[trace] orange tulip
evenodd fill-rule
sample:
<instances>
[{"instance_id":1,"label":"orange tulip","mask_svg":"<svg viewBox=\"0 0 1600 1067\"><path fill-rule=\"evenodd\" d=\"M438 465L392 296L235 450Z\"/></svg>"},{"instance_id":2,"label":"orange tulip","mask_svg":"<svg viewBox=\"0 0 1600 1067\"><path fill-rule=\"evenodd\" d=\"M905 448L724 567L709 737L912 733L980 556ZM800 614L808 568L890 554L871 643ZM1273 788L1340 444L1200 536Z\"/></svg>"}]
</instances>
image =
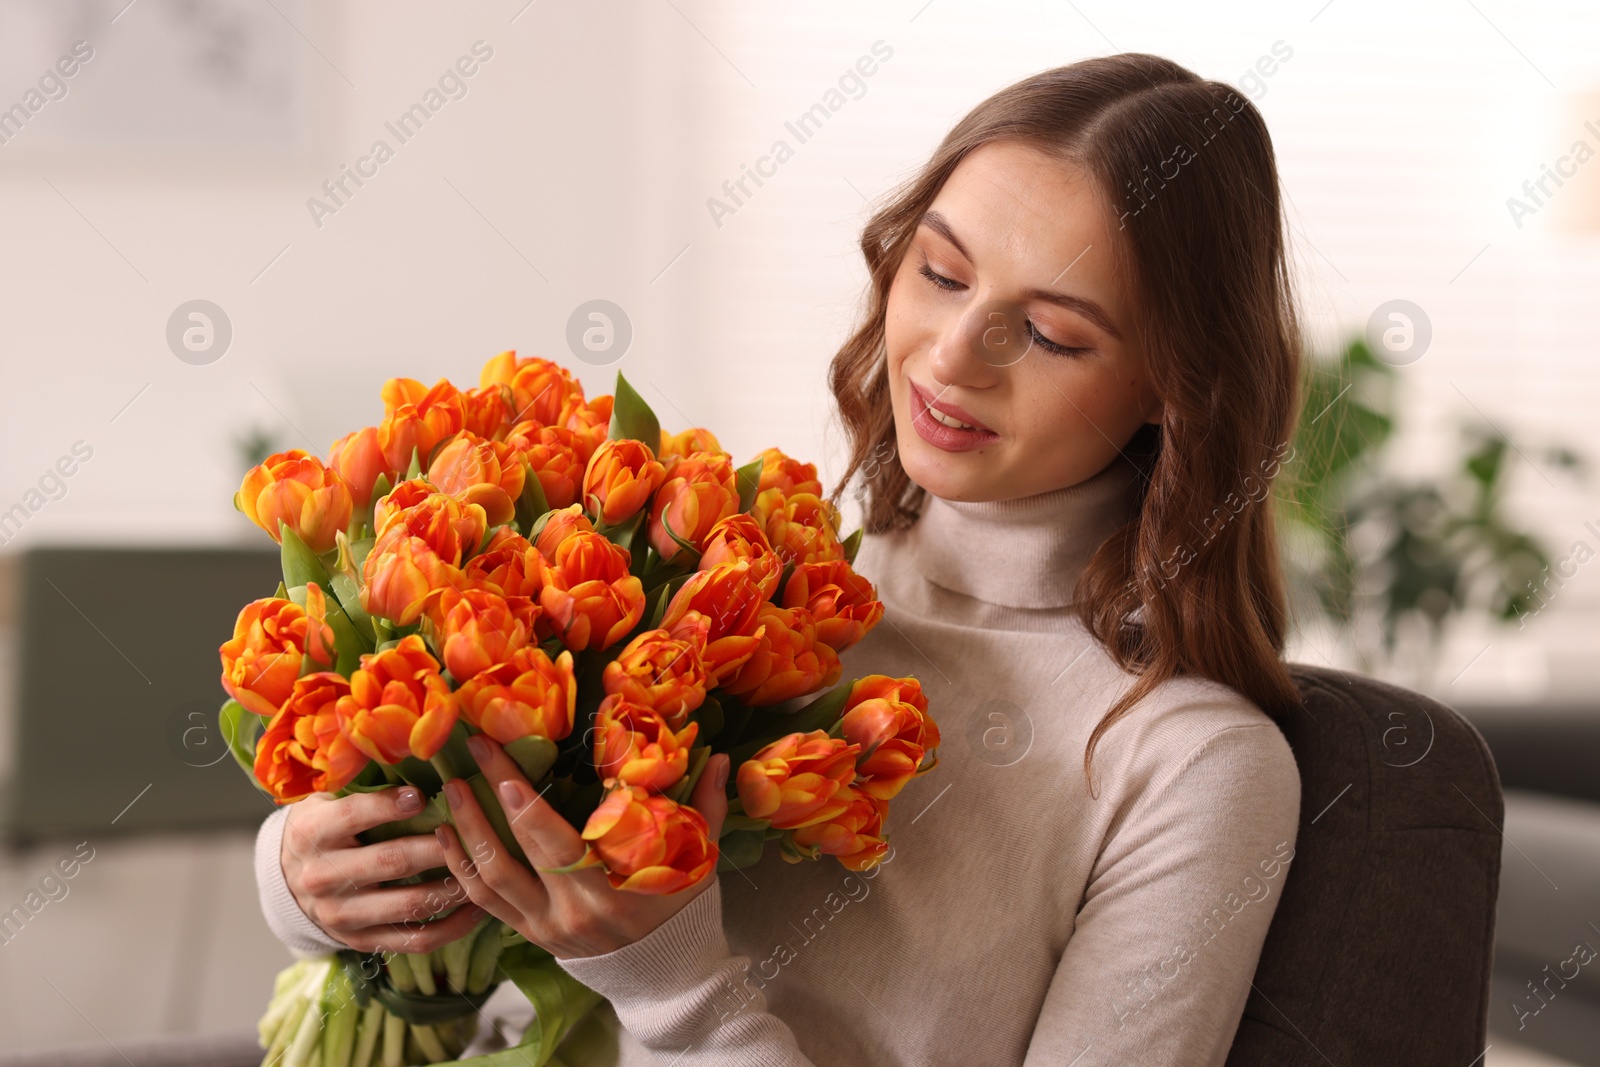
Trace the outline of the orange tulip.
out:
<instances>
[{"instance_id":1,"label":"orange tulip","mask_svg":"<svg viewBox=\"0 0 1600 1067\"><path fill-rule=\"evenodd\" d=\"M602 684L607 694L617 695L632 703L649 707L661 713L674 728L680 727L689 714L701 705L705 699L708 680L699 650L705 642L671 635L666 629L659 628L641 633L629 641L617 658L606 664L602 672Z\"/></svg>"},{"instance_id":2,"label":"orange tulip","mask_svg":"<svg viewBox=\"0 0 1600 1067\"><path fill-rule=\"evenodd\" d=\"M304 608L284 598L262 598L247 605L237 617L233 637L219 647L222 670L221 683L227 693L249 711L267 718L275 715L289 696L296 679L300 676L304 656L308 654L324 667L332 666L333 631L320 618L314 623ZM315 637L308 644L308 633Z\"/></svg>"},{"instance_id":3,"label":"orange tulip","mask_svg":"<svg viewBox=\"0 0 1600 1067\"><path fill-rule=\"evenodd\" d=\"M642 787L652 792L663 792L681 779L687 771L691 749L698 732L698 722L691 722L677 731L659 711L614 694L602 699L594 719L593 759L596 769L603 780L616 779L628 785Z\"/></svg>"},{"instance_id":4,"label":"orange tulip","mask_svg":"<svg viewBox=\"0 0 1600 1067\"><path fill-rule=\"evenodd\" d=\"M582 482L582 500L586 509L608 525L616 525L638 513L664 481L664 467L655 457L650 447L636 440L608 438L597 447L587 465Z\"/></svg>"},{"instance_id":5,"label":"orange tulip","mask_svg":"<svg viewBox=\"0 0 1600 1067\"><path fill-rule=\"evenodd\" d=\"M775 447L763 450L759 455L763 462L758 491L779 488L784 496L799 493L808 493L819 497L823 495L815 464L801 462L788 456Z\"/></svg>"},{"instance_id":6,"label":"orange tulip","mask_svg":"<svg viewBox=\"0 0 1600 1067\"><path fill-rule=\"evenodd\" d=\"M488 526L487 516L481 505L438 491L425 480L415 479L401 483L375 507L374 524L378 540L374 552L381 548L385 538L407 536L424 540L439 558L454 568L477 552Z\"/></svg>"},{"instance_id":7,"label":"orange tulip","mask_svg":"<svg viewBox=\"0 0 1600 1067\"><path fill-rule=\"evenodd\" d=\"M864 871L877 865L887 853L889 847L882 827L887 815L888 801L880 799L853 785L846 785L839 795L848 796L848 805L844 811L825 821L794 829L787 835L798 856L786 848L781 851L785 859L796 863L805 853L814 858L819 854L834 855L844 867L853 871Z\"/></svg>"},{"instance_id":8,"label":"orange tulip","mask_svg":"<svg viewBox=\"0 0 1600 1067\"><path fill-rule=\"evenodd\" d=\"M349 526L353 508L352 490L339 474L302 450L292 449L272 455L246 473L235 499L235 506L276 541L281 540L280 523L287 525L313 552L324 553L334 548L337 533Z\"/></svg>"},{"instance_id":9,"label":"orange tulip","mask_svg":"<svg viewBox=\"0 0 1600 1067\"><path fill-rule=\"evenodd\" d=\"M411 625L421 617L432 598L447 588L467 588L469 583L460 570L442 559L426 540L408 535L402 526L382 536L364 561L361 605L369 614L387 619L399 626Z\"/></svg>"},{"instance_id":10,"label":"orange tulip","mask_svg":"<svg viewBox=\"0 0 1600 1067\"><path fill-rule=\"evenodd\" d=\"M570 734L574 724L577 689L572 652L564 650L552 661L544 651L532 645L516 650L508 660L468 679L457 692L462 717L474 726L503 744L534 734L557 742Z\"/></svg>"},{"instance_id":11,"label":"orange tulip","mask_svg":"<svg viewBox=\"0 0 1600 1067\"><path fill-rule=\"evenodd\" d=\"M776 829L791 829L831 820L847 810L851 798L843 792L853 779L859 746L817 730L806 733L791 733L763 747L738 768L736 782L745 815L755 819L766 819Z\"/></svg>"},{"instance_id":12,"label":"orange tulip","mask_svg":"<svg viewBox=\"0 0 1600 1067\"><path fill-rule=\"evenodd\" d=\"M573 433L573 445L579 456L580 465L586 467L595 450L608 436L613 409L614 397L608 393L587 401L583 406L574 410L566 419L564 426Z\"/></svg>"},{"instance_id":13,"label":"orange tulip","mask_svg":"<svg viewBox=\"0 0 1600 1067\"><path fill-rule=\"evenodd\" d=\"M489 527L508 524L514 518L516 501L523 489L525 470L517 450L506 443L488 440L463 432L437 450L428 468L428 478L440 492L453 496L465 503L475 503L482 507Z\"/></svg>"},{"instance_id":14,"label":"orange tulip","mask_svg":"<svg viewBox=\"0 0 1600 1067\"><path fill-rule=\"evenodd\" d=\"M668 533L667 526L679 537L698 548L710 529L721 520L738 512L739 498L734 468L726 452L698 452L688 457L678 459L652 498L648 531L649 541L663 560L672 560L682 548Z\"/></svg>"},{"instance_id":15,"label":"orange tulip","mask_svg":"<svg viewBox=\"0 0 1600 1067\"><path fill-rule=\"evenodd\" d=\"M926 758L940 743L940 733L934 720L927 713L927 700L916 677L895 678L877 674L862 677L853 684L840 721L840 734L847 740L860 746L861 754L857 764L858 785L865 793L882 800L892 799L910 779L935 767L938 758Z\"/></svg>"},{"instance_id":16,"label":"orange tulip","mask_svg":"<svg viewBox=\"0 0 1600 1067\"><path fill-rule=\"evenodd\" d=\"M876 591L871 582L856 572L845 559L797 564L784 586L781 602L785 607L806 607L815 619L817 640L838 652L843 652L878 624L884 613L884 605L876 599Z\"/></svg>"},{"instance_id":17,"label":"orange tulip","mask_svg":"<svg viewBox=\"0 0 1600 1067\"><path fill-rule=\"evenodd\" d=\"M329 465L343 478L350 490L355 506L364 509L371 506L373 487L380 476L387 475L392 485L397 477L395 469L390 467L379 445L377 427L366 427L341 438L332 445L329 455Z\"/></svg>"},{"instance_id":18,"label":"orange tulip","mask_svg":"<svg viewBox=\"0 0 1600 1067\"><path fill-rule=\"evenodd\" d=\"M780 488L759 491L750 512L761 524L775 552L785 563L822 562L845 558L838 536L840 518L838 509L827 500L806 492L786 494Z\"/></svg>"},{"instance_id":19,"label":"orange tulip","mask_svg":"<svg viewBox=\"0 0 1600 1067\"><path fill-rule=\"evenodd\" d=\"M710 528L702 544L702 551L697 570L707 570L730 559L747 559L751 565L751 573L762 594L762 599L771 599L777 590L784 564L772 549L760 524L751 515L741 512L725 517Z\"/></svg>"},{"instance_id":20,"label":"orange tulip","mask_svg":"<svg viewBox=\"0 0 1600 1067\"><path fill-rule=\"evenodd\" d=\"M450 736L458 715L457 698L441 674L439 664L428 651L420 635L409 634L390 650L362 655L360 668L351 675L349 693L337 700L336 710L339 726L351 743L367 756L391 765L409 756L430 760Z\"/></svg>"},{"instance_id":21,"label":"orange tulip","mask_svg":"<svg viewBox=\"0 0 1600 1067\"><path fill-rule=\"evenodd\" d=\"M378 442L391 469L403 472L408 470L415 451L422 467L426 469L432 451L438 443L463 430L464 414L460 392L444 378L429 389L413 379L391 378L384 385L381 392L387 414L378 427Z\"/></svg>"},{"instance_id":22,"label":"orange tulip","mask_svg":"<svg viewBox=\"0 0 1600 1067\"><path fill-rule=\"evenodd\" d=\"M609 792L588 819L581 836L590 844L589 858L605 864L609 881L614 888L649 894L671 894L694 885L711 873L718 859L718 847L709 839L709 827L703 815L693 808L635 786L625 786Z\"/></svg>"},{"instance_id":23,"label":"orange tulip","mask_svg":"<svg viewBox=\"0 0 1600 1067\"><path fill-rule=\"evenodd\" d=\"M572 504L556 511L548 517L532 543L546 561L554 562L563 543L569 538L580 533L595 533L594 526L584 514L580 504Z\"/></svg>"},{"instance_id":24,"label":"orange tulip","mask_svg":"<svg viewBox=\"0 0 1600 1067\"><path fill-rule=\"evenodd\" d=\"M515 411L514 401L509 387L504 385L493 385L462 391L461 396L463 415L463 429L479 438L501 440L506 430L512 423L512 417Z\"/></svg>"},{"instance_id":25,"label":"orange tulip","mask_svg":"<svg viewBox=\"0 0 1600 1067\"><path fill-rule=\"evenodd\" d=\"M270 721L257 744L254 766L255 777L280 805L299 800L315 792L336 792L350 783L366 766L369 759L341 733L336 712L337 701L349 693L349 682L341 675L332 671L311 673L297 680L288 699Z\"/></svg>"},{"instance_id":26,"label":"orange tulip","mask_svg":"<svg viewBox=\"0 0 1600 1067\"><path fill-rule=\"evenodd\" d=\"M527 597L536 603L540 588L539 553L532 544L510 527L501 527L493 536L483 552L469 560L463 569L467 587L488 589L510 600Z\"/></svg>"},{"instance_id":27,"label":"orange tulip","mask_svg":"<svg viewBox=\"0 0 1600 1067\"><path fill-rule=\"evenodd\" d=\"M551 508L564 508L578 501L587 455L581 454L573 431L562 427L541 426L530 421L516 424L507 434L506 443L516 448L539 481L547 505Z\"/></svg>"},{"instance_id":28,"label":"orange tulip","mask_svg":"<svg viewBox=\"0 0 1600 1067\"><path fill-rule=\"evenodd\" d=\"M584 403L582 385L561 365L539 357L517 358L514 351L506 351L490 359L484 366L480 375L480 386L503 385L510 387L513 397L513 412L509 421L514 424L528 419L543 425L562 425L571 413Z\"/></svg>"},{"instance_id":29,"label":"orange tulip","mask_svg":"<svg viewBox=\"0 0 1600 1067\"><path fill-rule=\"evenodd\" d=\"M815 624L808 610L802 607L781 607L764 601L759 607L759 616L764 628L755 653L722 685L728 692L739 697L747 706L766 706L811 693L836 682L841 675L842 667L836 651L817 640Z\"/></svg>"},{"instance_id":30,"label":"orange tulip","mask_svg":"<svg viewBox=\"0 0 1600 1067\"><path fill-rule=\"evenodd\" d=\"M416 478L399 482L386 494L374 502L373 530L375 535L381 536L397 515L433 496L438 490L425 478Z\"/></svg>"},{"instance_id":31,"label":"orange tulip","mask_svg":"<svg viewBox=\"0 0 1600 1067\"><path fill-rule=\"evenodd\" d=\"M647 602L640 579L630 574L630 553L597 532L578 532L559 543L553 565L540 560L541 578L540 602L553 633L559 636L566 647L574 651L607 648L630 632L642 617Z\"/></svg>"},{"instance_id":32,"label":"orange tulip","mask_svg":"<svg viewBox=\"0 0 1600 1067\"><path fill-rule=\"evenodd\" d=\"M458 681L467 679L495 665L506 662L515 651L528 643L533 631L534 613L539 609L527 598L519 598L516 604L494 592L486 590L445 588L432 602L427 612L433 642L450 673Z\"/></svg>"},{"instance_id":33,"label":"orange tulip","mask_svg":"<svg viewBox=\"0 0 1600 1067\"><path fill-rule=\"evenodd\" d=\"M759 615L765 598L753 575L751 561L736 558L694 573L670 599L659 626L682 638L683 624L699 619L704 621L704 645L701 656L708 672L708 688L719 686L743 667L758 649L764 632Z\"/></svg>"},{"instance_id":34,"label":"orange tulip","mask_svg":"<svg viewBox=\"0 0 1600 1067\"><path fill-rule=\"evenodd\" d=\"M687 429L675 435L662 429L660 433L660 443L657 449L657 456L670 471L674 461L679 458L685 458L697 452L703 451L718 452L723 451L718 440L710 430L698 427Z\"/></svg>"}]
</instances>

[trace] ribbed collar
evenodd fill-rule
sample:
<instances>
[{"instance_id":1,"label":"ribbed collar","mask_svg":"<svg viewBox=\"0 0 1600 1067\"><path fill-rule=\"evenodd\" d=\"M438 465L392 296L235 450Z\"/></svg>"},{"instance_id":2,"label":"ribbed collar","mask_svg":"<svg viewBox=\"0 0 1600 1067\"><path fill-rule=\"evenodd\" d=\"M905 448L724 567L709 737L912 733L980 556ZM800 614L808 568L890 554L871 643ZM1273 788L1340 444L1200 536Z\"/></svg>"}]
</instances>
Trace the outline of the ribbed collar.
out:
<instances>
[{"instance_id":1,"label":"ribbed collar","mask_svg":"<svg viewBox=\"0 0 1600 1067\"><path fill-rule=\"evenodd\" d=\"M908 531L907 545L922 576L940 587L995 605L1029 609L1069 607L1079 574L1100 544L1134 515L1139 497L1139 471L1121 454L1101 472L1075 485L1028 496L996 501L954 501L927 494L922 513Z\"/></svg>"}]
</instances>

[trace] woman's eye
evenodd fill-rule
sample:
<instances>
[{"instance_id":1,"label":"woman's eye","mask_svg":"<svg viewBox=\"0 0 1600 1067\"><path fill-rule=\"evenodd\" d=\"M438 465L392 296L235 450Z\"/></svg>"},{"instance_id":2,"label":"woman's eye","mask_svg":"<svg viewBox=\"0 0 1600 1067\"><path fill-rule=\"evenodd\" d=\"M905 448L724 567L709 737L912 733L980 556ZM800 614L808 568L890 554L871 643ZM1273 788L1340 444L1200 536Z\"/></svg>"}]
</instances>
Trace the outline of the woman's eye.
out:
<instances>
[{"instance_id":1,"label":"woman's eye","mask_svg":"<svg viewBox=\"0 0 1600 1067\"><path fill-rule=\"evenodd\" d=\"M1032 340L1046 350L1055 354L1078 356L1092 351L1087 347L1075 347L1062 345L1047 338L1040 334L1036 326L1029 320L1028 327Z\"/></svg>"},{"instance_id":2,"label":"woman's eye","mask_svg":"<svg viewBox=\"0 0 1600 1067\"><path fill-rule=\"evenodd\" d=\"M935 272L928 263L924 262L922 266L918 268L918 272L936 286L942 289L951 290L963 288L962 284Z\"/></svg>"},{"instance_id":3,"label":"woman's eye","mask_svg":"<svg viewBox=\"0 0 1600 1067\"><path fill-rule=\"evenodd\" d=\"M1052 354L1077 356L1089 352L1091 348L1062 345L1043 336L1030 319L1027 326L1031 341ZM934 271L926 260L917 271L932 284L941 289L947 291L963 289L964 285Z\"/></svg>"}]
</instances>

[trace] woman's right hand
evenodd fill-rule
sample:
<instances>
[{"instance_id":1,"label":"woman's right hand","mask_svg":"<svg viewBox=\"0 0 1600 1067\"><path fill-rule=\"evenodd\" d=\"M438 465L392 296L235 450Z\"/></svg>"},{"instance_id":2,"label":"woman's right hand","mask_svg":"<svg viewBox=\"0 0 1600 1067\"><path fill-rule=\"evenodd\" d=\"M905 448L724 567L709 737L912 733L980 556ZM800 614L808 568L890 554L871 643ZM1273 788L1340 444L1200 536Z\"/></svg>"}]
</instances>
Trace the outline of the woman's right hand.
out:
<instances>
[{"instance_id":1,"label":"woman's right hand","mask_svg":"<svg viewBox=\"0 0 1600 1067\"><path fill-rule=\"evenodd\" d=\"M482 909L468 901L467 895L454 876L412 885L383 887L380 883L447 866L444 851L435 833L406 836L374 844L362 844L355 835L378 825L412 817L422 809L423 799L416 787L407 785L372 793L354 793L338 798L316 793L292 805L284 825L280 860L286 882L301 911L328 935L360 952L426 953L466 935L485 916ZM426 921L447 911L448 915L435 921Z\"/></svg>"}]
</instances>

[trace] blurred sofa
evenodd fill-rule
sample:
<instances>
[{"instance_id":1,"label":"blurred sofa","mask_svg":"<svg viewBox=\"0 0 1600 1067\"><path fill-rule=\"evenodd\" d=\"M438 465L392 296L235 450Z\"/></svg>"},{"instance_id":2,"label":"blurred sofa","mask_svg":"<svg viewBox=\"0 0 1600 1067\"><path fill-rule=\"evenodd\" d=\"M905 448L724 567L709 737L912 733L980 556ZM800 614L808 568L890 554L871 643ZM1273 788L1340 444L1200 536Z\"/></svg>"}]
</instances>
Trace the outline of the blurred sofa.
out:
<instances>
[{"instance_id":1,"label":"blurred sofa","mask_svg":"<svg viewBox=\"0 0 1600 1067\"><path fill-rule=\"evenodd\" d=\"M1458 708L1482 734L1496 762L1504 790L1505 824L1489 1021L1491 1031L1584 1067L1600 1067L1600 703L1554 706L1469 706Z\"/></svg>"}]
</instances>

